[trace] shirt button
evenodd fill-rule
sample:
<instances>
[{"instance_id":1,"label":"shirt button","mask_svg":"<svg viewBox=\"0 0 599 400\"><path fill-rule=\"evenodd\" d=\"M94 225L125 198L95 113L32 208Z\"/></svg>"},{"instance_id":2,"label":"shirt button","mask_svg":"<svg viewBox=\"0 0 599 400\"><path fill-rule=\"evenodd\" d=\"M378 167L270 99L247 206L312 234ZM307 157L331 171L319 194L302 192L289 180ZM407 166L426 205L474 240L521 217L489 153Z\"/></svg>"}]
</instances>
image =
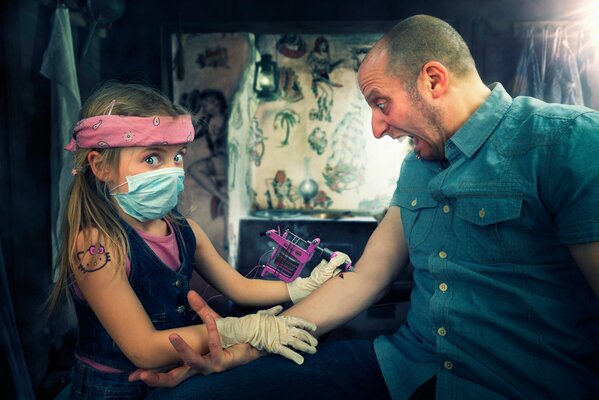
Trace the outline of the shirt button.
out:
<instances>
[{"instance_id":1,"label":"shirt button","mask_svg":"<svg viewBox=\"0 0 599 400\"><path fill-rule=\"evenodd\" d=\"M411 203L412 206L416 206L417 204L417 200L416 198L412 200Z\"/></svg>"},{"instance_id":2,"label":"shirt button","mask_svg":"<svg viewBox=\"0 0 599 400\"><path fill-rule=\"evenodd\" d=\"M183 281L179 279L177 279L174 284L175 287L177 288L181 288L183 285Z\"/></svg>"},{"instance_id":3,"label":"shirt button","mask_svg":"<svg viewBox=\"0 0 599 400\"><path fill-rule=\"evenodd\" d=\"M176 310L179 314L183 314L185 311L185 306L183 305L179 305L181 306L178 306Z\"/></svg>"},{"instance_id":4,"label":"shirt button","mask_svg":"<svg viewBox=\"0 0 599 400\"><path fill-rule=\"evenodd\" d=\"M479 216L480 218L484 218L486 214L485 210L483 209L485 208L483 208L479 210Z\"/></svg>"},{"instance_id":5,"label":"shirt button","mask_svg":"<svg viewBox=\"0 0 599 400\"><path fill-rule=\"evenodd\" d=\"M444 205L442 209L445 214L446 212L446 214L450 212L450 206L448 205Z\"/></svg>"},{"instance_id":6,"label":"shirt button","mask_svg":"<svg viewBox=\"0 0 599 400\"><path fill-rule=\"evenodd\" d=\"M439 286L439 290L443 292L446 292L448 288L448 285L445 283L441 283Z\"/></svg>"},{"instance_id":7,"label":"shirt button","mask_svg":"<svg viewBox=\"0 0 599 400\"><path fill-rule=\"evenodd\" d=\"M440 336L445 336L446 334L447 333L445 328L443 327L439 327L441 328L438 328L437 332L439 335Z\"/></svg>"},{"instance_id":8,"label":"shirt button","mask_svg":"<svg viewBox=\"0 0 599 400\"><path fill-rule=\"evenodd\" d=\"M447 253L443 251L440 251L438 254L441 259L443 259L447 258Z\"/></svg>"},{"instance_id":9,"label":"shirt button","mask_svg":"<svg viewBox=\"0 0 599 400\"><path fill-rule=\"evenodd\" d=\"M448 370L451 370L453 367L453 363L450 361L445 361L443 364L444 368Z\"/></svg>"}]
</instances>

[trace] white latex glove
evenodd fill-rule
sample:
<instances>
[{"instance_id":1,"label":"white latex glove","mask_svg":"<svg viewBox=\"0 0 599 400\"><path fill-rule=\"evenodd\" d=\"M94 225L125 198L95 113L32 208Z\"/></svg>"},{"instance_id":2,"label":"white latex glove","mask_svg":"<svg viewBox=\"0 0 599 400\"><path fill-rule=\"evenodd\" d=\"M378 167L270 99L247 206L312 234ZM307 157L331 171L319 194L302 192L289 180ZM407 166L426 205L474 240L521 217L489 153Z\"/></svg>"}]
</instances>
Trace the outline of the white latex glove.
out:
<instances>
[{"instance_id":1,"label":"white latex glove","mask_svg":"<svg viewBox=\"0 0 599 400\"><path fill-rule=\"evenodd\" d=\"M323 284L327 280L341 273L343 271L339 267L347 261L351 261L347 254L340 252L336 252L334 257L332 257L330 261L322 260L318 266L314 268L309 277L303 278L296 278L294 281L287 283L288 292L293 303L295 304L299 302Z\"/></svg>"},{"instance_id":2,"label":"white latex glove","mask_svg":"<svg viewBox=\"0 0 599 400\"><path fill-rule=\"evenodd\" d=\"M283 310L283 306L276 306L266 310L262 310L257 313L238 318L234 317L221 318L216 320L217 329L221 339L222 347L226 348L239 343L248 343L258 349L281 355L299 364L303 363L304 359L301 355L290 349L287 345L297 350L313 355L316 351L317 340L309 332L316 331L316 325L296 317L286 316L275 316Z\"/></svg>"}]
</instances>

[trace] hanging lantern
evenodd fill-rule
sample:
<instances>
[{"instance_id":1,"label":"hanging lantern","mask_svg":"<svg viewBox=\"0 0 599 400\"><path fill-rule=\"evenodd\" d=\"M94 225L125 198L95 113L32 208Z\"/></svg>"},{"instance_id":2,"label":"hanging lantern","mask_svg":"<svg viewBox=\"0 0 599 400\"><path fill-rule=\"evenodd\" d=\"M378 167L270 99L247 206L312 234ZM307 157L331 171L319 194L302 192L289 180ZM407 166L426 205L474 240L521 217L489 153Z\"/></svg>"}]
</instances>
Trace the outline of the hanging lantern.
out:
<instances>
[{"instance_id":1,"label":"hanging lantern","mask_svg":"<svg viewBox=\"0 0 599 400\"><path fill-rule=\"evenodd\" d=\"M254 89L259 99L268 101L275 100L279 95L279 75L277 65L273 60L271 54L263 54L255 66Z\"/></svg>"}]
</instances>

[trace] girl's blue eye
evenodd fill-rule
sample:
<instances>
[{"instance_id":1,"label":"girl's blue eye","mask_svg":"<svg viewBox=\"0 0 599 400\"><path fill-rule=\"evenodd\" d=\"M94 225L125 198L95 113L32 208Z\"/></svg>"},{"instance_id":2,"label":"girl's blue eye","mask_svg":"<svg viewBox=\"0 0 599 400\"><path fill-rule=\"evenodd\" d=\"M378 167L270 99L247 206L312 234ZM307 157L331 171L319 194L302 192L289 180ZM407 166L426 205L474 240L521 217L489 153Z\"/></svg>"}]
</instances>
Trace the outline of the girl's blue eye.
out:
<instances>
[{"instance_id":1,"label":"girl's blue eye","mask_svg":"<svg viewBox=\"0 0 599 400\"><path fill-rule=\"evenodd\" d=\"M183 154L180 153L178 154L174 157L174 161L177 163L183 162Z\"/></svg>"},{"instance_id":2,"label":"girl's blue eye","mask_svg":"<svg viewBox=\"0 0 599 400\"><path fill-rule=\"evenodd\" d=\"M152 165L157 165L159 161L157 156L153 155L154 156L150 156L146 157L144 161L149 164Z\"/></svg>"}]
</instances>

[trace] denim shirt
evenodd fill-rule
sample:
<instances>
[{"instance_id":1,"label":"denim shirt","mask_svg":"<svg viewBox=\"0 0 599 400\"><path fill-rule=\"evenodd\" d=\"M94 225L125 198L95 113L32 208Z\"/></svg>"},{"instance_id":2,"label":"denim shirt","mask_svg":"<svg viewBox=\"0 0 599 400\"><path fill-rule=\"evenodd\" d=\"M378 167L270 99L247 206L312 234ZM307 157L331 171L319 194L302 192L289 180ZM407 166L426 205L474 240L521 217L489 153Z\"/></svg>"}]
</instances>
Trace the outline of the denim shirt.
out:
<instances>
[{"instance_id":1,"label":"denim shirt","mask_svg":"<svg viewBox=\"0 0 599 400\"><path fill-rule=\"evenodd\" d=\"M589 399L599 395L599 301L569 253L567 244L599 241L599 113L582 107L548 104L529 97L511 98L500 84L493 84L491 95L445 145L448 164L416 158L412 153L405 159L391 205L400 207L415 282L406 323L394 334L376 338L375 348L385 380L394 399L407 399L420 384L437 375L437 399Z\"/></svg>"},{"instance_id":2,"label":"denim shirt","mask_svg":"<svg viewBox=\"0 0 599 400\"><path fill-rule=\"evenodd\" d=\"M189 224L184 220L174 224L181 262L180 268L175 272L162 262L135 230L123 220L121 220L129 239L130 247L130 268L129 281L131 286L144 308L153 324L155 329L161 330L189 325L195 314L188 305L186 296L189 289L189 282L194 268L195 236ZM104 328L87 302L84 301L73 295L79 328L79 336L76 347L76 353L104 365L127 372L132 372L137 368L122 352Z\"/></svg>"}]
</instances>

